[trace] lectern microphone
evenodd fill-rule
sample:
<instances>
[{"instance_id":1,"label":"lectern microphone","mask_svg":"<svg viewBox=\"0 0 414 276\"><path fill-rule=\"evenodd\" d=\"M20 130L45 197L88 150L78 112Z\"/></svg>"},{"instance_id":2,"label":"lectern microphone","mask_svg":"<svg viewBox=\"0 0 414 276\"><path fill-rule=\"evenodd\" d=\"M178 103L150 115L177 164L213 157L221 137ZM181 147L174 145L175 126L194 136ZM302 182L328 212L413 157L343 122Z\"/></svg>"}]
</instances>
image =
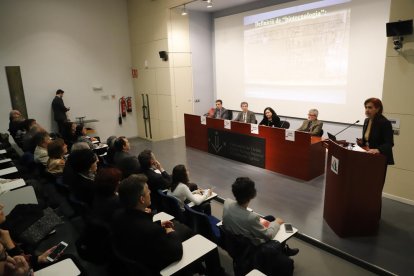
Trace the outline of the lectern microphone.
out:
<instances>
[{"instance_id":1,"label":"lectern microphone","mask_svg":"<svg viewBox=\"0 0 414 276\"><path fill-rule=\"evenodd\" d=\"M327 134L328 134L329 139L330 139L334 141L336 141L336 136L349 128L358 123L359 123L359 120L355 121L354 123L350 124L345 128L334 135L328 132Z\"/></svg>"}]
</instances>

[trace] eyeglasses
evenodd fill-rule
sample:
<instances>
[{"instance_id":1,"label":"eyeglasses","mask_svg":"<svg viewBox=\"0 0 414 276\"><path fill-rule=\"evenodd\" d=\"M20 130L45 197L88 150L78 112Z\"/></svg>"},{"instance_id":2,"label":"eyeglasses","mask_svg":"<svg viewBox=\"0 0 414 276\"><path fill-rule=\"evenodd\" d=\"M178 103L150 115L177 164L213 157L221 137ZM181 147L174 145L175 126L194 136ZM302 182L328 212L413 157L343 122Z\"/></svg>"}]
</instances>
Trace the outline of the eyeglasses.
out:
<instances>
[{"instance_id":1,"label":"eyeglasses","mask_svg":"<svg viewBox=\"0 0 414 276\"><path fill-rule=\"evenodd\" d=\"M314 114L308 114L308 116L317 116Z\"/></svg>"},{"instance_id":2,"label":"eyeglasses","mask_svg":"<svg viewBox=\"0 0 414 276\"><path fill-rule=\"evenodd\" d=\"M6 248L7 247L3 247L3 249L0 253L0 262L6 261L7 259L8 254Z\"/></svg>"}]
</instances>

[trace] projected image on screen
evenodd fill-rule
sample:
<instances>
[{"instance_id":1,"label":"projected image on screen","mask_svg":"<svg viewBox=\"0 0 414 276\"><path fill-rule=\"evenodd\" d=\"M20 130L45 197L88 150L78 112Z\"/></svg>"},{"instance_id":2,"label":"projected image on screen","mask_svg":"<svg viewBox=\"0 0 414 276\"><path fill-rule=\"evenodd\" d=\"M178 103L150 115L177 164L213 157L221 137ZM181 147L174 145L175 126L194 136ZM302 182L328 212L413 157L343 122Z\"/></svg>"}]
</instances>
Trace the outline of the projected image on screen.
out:
<instances>
[{"instance_id":1,"label":"projected image on screen","mask_svg":"<svg viewBox=\"0 0 414 276\"><path fill-rule=\"evenodd\" d=\"M250 110L260 113L269 105L280 115L299 118L306 118L306 111L312 108L318 108L320 120L339 122L350 122L364 119L363 104L366 98L374 97L381 98L383 89L387 40L384 27L389 20L391 0L299 0L281 4L216 18L214 22L214 41L216 97L224 102L226 109L239 110L241 101L248 101Z\"/></svg>"},{"instance_id":2,"label":"projected image on screen","mask_svg":"<svg viewBox=\"0 0 414 276\"><path fill-rule=\"evenodd\" d=\"M327 7L315 9L314 5L309 4L291 9L285 9L244 17L244 43L245 97L300 101L334 103L341 104L346 102L349 42L350 30L350 9L338 9L330 11Z\"/></svg>"}]
</instances>

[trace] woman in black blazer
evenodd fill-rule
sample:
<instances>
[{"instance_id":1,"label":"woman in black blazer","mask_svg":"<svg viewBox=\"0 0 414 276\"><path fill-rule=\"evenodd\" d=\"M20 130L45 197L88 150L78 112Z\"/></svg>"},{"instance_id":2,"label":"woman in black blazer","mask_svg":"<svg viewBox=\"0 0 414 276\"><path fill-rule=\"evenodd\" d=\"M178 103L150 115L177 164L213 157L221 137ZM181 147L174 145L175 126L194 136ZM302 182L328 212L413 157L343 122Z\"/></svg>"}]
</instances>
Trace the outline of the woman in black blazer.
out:
<instances>
[{"instance_id":1,"label":"woman in black blazer","mask_svg":"<svg viewBox=\"0 0 414 276\"><path fill-rule=\"evenodd\" d=\"M376 98L368 98L364 103L365 109L365 113L367 117L364 122L362 137L362 139L357 141L359 145L368 147L367 152L373 154L378 154L380 153L386 156L388 165L394 164L392 148L394 144L393 139L393 132L391 123L386 117L382 115L383 110L383 106L381 100Z\"/></svg>"},{"instance_id":2,"label":"woman in black blazer","mask_svg":"<svg viewBox=\"0 0 414 276\"><path fill-rule=\"evenodd\" d=\"M260 125L263 125L273 127L280 127L280 119L277 115L275 111L270 107L266 107L263 114L263 118L261 122L260 121Z\"/></svg>"}]
</instances>

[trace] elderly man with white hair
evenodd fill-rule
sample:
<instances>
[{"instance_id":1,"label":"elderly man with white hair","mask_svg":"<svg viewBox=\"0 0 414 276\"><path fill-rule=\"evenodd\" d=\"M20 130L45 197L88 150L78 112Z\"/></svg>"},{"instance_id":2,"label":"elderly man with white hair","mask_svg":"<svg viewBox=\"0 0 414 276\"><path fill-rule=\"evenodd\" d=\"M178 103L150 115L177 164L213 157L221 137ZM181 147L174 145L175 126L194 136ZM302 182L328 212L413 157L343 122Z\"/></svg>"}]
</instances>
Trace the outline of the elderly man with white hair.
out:
<instances>
[{"instance_id":1,"label":"elderly man with white hair","mask_svg":"<svg viewBox=\"0 0 414 276\"><path fill-rule=\"evenodd\" d=\"M322 136L322 132L323 122L317 119L318 117L318 110L316 109L310 109L308 113L308 120L305 120L300 128L297 129L297 131L309 132L312 136Z\"/></svg>"}]
</instances>

